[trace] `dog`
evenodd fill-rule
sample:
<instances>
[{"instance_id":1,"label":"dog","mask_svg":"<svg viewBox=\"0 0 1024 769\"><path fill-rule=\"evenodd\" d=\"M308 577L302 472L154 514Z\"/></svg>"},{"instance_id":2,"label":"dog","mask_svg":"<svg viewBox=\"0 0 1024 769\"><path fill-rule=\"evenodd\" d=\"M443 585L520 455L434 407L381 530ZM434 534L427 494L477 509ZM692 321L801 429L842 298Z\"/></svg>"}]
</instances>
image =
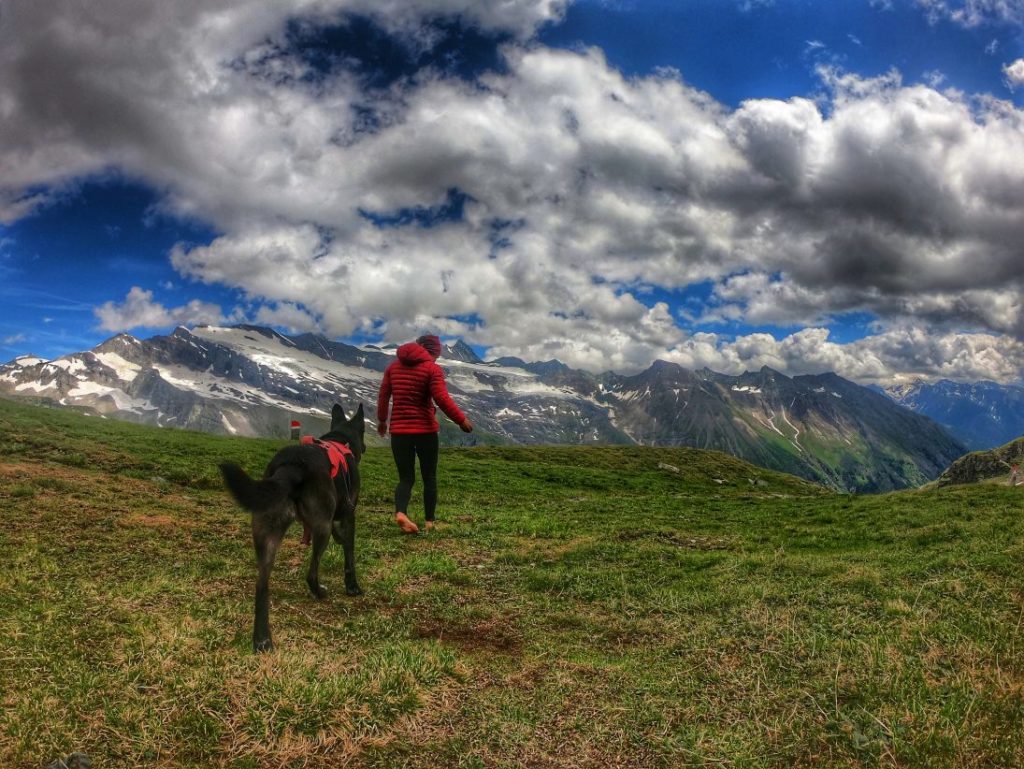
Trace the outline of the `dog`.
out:
<instances>
[{"instance_id":1,"label":"dog","mask_svg":"<svg viewBox=\"0 0 1024 769\"><path fill-rule=\"evenodd\" d=\"M343 548L346 593L351 596L361 595L355 568L355 511L360 489L359 461L365 451L365 421L362 403L351 418L346 418L343 408L336 404L332 410L330 430L317 441L306 439L299 445L290 445L277 452L266 467L262 480L255 480L234 462L224 462L219 465L226 486L239 505L252 513L252 532L258 567L255 601L253 648L255 652L272 651L273 647L269 622L269 582L277 551L287 530L296 519L305 527L304 543L312 539L312 552L306 582L314 597L323 600L328 593L319 580L319 563L332 535ZM332 458L326 449L329 443L347 446L347 471L340 470L332 477Z\"/></svg>"}]
</instances>

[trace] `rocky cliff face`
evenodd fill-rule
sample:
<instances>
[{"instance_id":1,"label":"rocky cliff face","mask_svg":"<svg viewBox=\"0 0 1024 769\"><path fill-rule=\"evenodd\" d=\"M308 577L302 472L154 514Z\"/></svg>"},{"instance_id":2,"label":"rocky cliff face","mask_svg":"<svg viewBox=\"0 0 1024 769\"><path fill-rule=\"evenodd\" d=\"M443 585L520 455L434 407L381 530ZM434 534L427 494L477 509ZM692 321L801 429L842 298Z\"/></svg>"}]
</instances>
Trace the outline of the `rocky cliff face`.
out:
<instances>
[{"instance_id":1,"label":"rocky cliff face","mask_svg":"<svg viewBox=\"0 0 1024 769\"><path fill-rule=\"evenodd\" d=\"M530 363L510 358L485 363L462 342L445 347L441 359L452 394L471 417L478 430L466 437L441 418L443 439L449 442L606 443L682 446L719 449L767 467L782 470L841 489L869 491L899 488L931 480L965 450L936 423L898 406L888 398L830 374L790 378L767 368L732 378L709 370L691 371L661 360L634 377L576 371L557 361ZM231 328L201 327L143 340L121 334L88 351L49 361L23 357L0 367L0 392L37 397L123 419L223 433L287 437L289 420L299 419L308 433L324 429L332 403L365 404L372 421L381 373L393 359L394 347L355 347L309 334L288 337L266 328L239 326Z\"/></svg>"},{"instance_id":2,"label":"rocky cliff face","mask_svg":"<svg viewBox=\"0 0 1024 769\"><path fill-rule=\"evenodd\" d=\"M958 459L940 475L938 482L939 486L976 483L997 479L1010 481L1011 467L1016 464L1024 470L1024 438L1019 438L995 449L972 452Z\"/></svg>"}]
</instances>

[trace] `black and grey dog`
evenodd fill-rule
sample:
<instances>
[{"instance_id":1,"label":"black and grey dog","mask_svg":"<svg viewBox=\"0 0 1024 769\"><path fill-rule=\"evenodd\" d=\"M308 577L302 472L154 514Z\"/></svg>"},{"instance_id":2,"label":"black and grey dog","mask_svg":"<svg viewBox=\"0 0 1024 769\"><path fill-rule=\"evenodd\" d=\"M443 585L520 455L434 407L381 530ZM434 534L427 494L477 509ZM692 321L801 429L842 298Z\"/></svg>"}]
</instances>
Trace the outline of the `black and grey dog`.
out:
<instances>
[{"instance_id":1,"label":"black and grey dog","mask_svg":"<svg viewBox=\"0 0 1024 769\"><path fill-rule=\"evenodd\" d=\"M359 596L362 592L357 581L354 555L355 511L360 489L359 460L365 450L365 422L362 404L349 420L340 405L333 406L330 430L317 441L283 447L270 461L261 480L253 480L237 464L226 462L219 465L227 487L241 506L252 513L252 530L259 571L256 588L253 645L256 652L273 650L269 621L269 580L277 551L288 528L297 519L304 525L307 540L312 538L312 553L306 580L312 594L319 599L327 597L327 590L319 583L319 563L332 535L343 547L346 594ZM347 470L331 464L340 448L345 447Z\"/></svg>"}]
</instances>

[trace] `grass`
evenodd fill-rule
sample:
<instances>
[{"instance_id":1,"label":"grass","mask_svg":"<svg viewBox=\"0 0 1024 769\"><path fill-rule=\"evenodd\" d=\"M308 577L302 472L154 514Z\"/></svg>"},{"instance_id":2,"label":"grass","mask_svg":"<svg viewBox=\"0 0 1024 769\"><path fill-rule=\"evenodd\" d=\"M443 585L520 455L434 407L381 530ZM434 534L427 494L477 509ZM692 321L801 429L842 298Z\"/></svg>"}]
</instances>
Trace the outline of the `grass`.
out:
<instances>
[{"instance_id":1,"label":"grass","mask_svg":"<svg viewBox=\"0 0 1024 769\"><path fill-rule=\"evenodd\" d=\"M281 443L146 428L0 400L0 767L36 766L81 749L100 767L770 767L1008 767L1024 765L1024 620L1022 490L986 485L873 496L838 495L717 453L680 449L598 448L479 448L442 451L439 531L416 539L400 536L389 515L394 472L387 449L373 447L365 458L357 547L364 597L343 596L340 547L329 548L321 574L332 596L316 603L302 581L307 559L296 528L281 551L271 587L276 653L258 656L250 651L254 567L247 519L220 488L215 462L231 457L256 473Z\"/></svg>"}]
</instances>

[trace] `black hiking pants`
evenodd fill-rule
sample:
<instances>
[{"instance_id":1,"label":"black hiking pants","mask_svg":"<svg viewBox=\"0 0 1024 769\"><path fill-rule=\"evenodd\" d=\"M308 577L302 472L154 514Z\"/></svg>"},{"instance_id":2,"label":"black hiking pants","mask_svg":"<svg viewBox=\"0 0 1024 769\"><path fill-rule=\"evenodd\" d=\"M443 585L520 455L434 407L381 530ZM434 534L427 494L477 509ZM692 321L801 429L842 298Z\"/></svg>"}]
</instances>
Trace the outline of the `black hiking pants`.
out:
<instances>
[{"instance_id":1,"label":"black hiking pants","mask_svg":"<svg viewBox=\"0 0 1024 769\"><path fill-rule=\"evenodd\" d=\"M434 521L437 497L437 469L439 446L438 433L418 433L416 434L391 434L391 447L399 478L395 491L395 511L406 513L415 481L415 461L418 457L424 487L423 494L425 517L426 521Z\"/></svg>"}]
</instances>

